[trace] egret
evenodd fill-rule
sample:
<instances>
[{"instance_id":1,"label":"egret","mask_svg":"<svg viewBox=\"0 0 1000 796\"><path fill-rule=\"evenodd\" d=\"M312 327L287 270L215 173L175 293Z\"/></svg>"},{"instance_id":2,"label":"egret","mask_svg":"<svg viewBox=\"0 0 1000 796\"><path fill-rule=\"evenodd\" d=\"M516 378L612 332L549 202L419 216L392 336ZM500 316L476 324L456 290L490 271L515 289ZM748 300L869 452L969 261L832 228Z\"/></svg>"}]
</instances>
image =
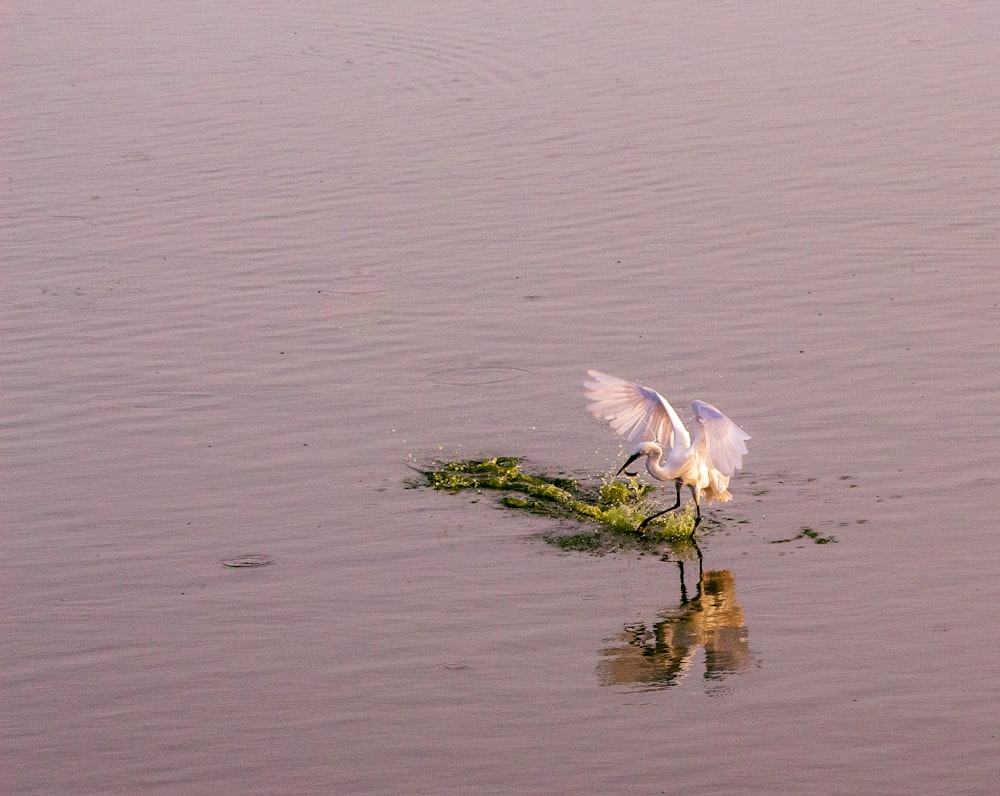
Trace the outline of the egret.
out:
<instances>
[{"instance_id":1,"label":"egret","mask_svg":"<svg viewBox=\"0 0 1000 796\"><path fill-rule=\"evenodd\" d=\"M609 421L613 430L635 445L628 459L617 474L624 472L628 466L641 457L646 457L646 468L651 477L660 481L675 481L677 503L648 517L638 526L641 531L652 519L680 507L682 486L687 484L693 496L696 510L695 529L701 521L700 500L727 502L733 498L727 487L736 470L742 468L742 456L748 453L745 442L750 436L714 406L699 400L692 401L691 408L697 425L693 440L671 404L653 389L593 370L587 370L589 380L584 383L586 397L592 401L587 408L596 417ZM662 462L664 450L668 453Z\"/></svg>"}]
</instances>

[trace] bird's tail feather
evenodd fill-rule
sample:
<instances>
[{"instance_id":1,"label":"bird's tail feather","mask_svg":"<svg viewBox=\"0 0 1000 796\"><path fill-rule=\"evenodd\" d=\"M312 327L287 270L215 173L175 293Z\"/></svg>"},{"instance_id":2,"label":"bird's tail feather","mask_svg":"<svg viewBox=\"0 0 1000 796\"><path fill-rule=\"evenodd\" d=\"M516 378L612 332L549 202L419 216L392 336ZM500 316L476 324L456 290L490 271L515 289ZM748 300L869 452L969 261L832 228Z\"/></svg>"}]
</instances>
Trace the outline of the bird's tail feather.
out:
<instances>
[{"instance_id":1,"label":"bird's tail feather","mask_svg":"<svg viewBox=\"0 0 1000 796\"><path fill-rule=\"evenodd\" d=\"M728 490L716 491L710 488L705 491L704 496L708 501L728 502L732 500L732 495Z\"/></svg>"}]
</instances>

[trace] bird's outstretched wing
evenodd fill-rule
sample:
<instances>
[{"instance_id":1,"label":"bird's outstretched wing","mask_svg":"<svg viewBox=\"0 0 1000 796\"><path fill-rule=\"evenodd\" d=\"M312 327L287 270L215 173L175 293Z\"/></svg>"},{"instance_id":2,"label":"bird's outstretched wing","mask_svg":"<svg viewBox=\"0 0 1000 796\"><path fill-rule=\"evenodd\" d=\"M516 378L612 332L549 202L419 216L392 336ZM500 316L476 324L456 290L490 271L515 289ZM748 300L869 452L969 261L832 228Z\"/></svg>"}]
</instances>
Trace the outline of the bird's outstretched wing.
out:
<instances>
[{"instance_id":1,"label":"bird's outstretched wing","mask_svg":"<svg viewBox=\"0 0 1000 796\"><path fill-rule=\"evenodd\" d=\"M703 401L696 400L691 403L692 411L698 424L694 440L695 446L704 445L707 464L724 475L727 479L732 477L736 469L742 468L742 456L748 453L745 441L752 438L724 414L715 407Z\"/></svg>"},{"instance_id":2,"label":"bird's outstretched wing","mask_svg":"<svg viewBox=\"0 0 1000 796\"><path fill-rule=\"evenodd\" d=\"M669 404L656 391L628 381L593 370L587 370L589 378L584 384L586 397L592 401L587 408L596 417L609 421L614 431L623 436L631 443L642 441L655 441L668 450L673 446L674 428L671 421ZM686 437L687 432L681 428Z\"/></svg>"}]
</instances>

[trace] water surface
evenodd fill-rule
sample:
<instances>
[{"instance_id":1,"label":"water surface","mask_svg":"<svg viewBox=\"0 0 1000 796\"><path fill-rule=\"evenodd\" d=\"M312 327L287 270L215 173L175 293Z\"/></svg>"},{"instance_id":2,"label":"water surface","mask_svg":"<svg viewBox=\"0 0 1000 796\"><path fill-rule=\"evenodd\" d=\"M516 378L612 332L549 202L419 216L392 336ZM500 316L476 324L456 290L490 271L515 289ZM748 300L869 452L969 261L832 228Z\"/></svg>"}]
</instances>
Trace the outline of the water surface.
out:
<instances>
[{"instance_id":1,"label":"water surface","mask_svg":"<svg viewBox=\"0 0 1000 796\"><path fill-rule=\"evenodd\" d=\"M620 3L605 9L496 3L327 4L305 1L251 11L239 4L13 3L5 15L3 251L3 588L5 790L18 793L325 793L990 792L1000 758L998 479L993 411L998 399L1000 184L999 13L992 5L855 7ZM586 413L581 381L588 366L648 382L682 409L695 397L717 404L753 435L745 467L702 538L704 574L654 556L566 554L540 540L548 522L461 497L404 488L410 465L441 456L518 455L545 471L598 479L621 466L619 440ZM255 555L268 566L226 566Z\"/></svg>"}]
</instances>

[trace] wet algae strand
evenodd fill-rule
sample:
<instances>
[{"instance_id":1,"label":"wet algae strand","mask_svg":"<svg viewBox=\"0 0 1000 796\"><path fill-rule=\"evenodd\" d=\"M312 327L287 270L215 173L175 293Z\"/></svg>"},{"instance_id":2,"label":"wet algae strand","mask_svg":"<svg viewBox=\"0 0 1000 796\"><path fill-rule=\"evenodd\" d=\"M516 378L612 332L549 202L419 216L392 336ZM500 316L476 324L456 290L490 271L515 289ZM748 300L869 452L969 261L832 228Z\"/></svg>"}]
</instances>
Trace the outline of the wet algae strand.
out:
<instances>
[{"instance_id":1,"label":"wet algae strand","mask_svg":"<svg viewBox=\"0 0 1000 796\"><path fill-rule=\"evenodd\" d=\"M655 488L632 479L587 486L573 479L526 473L521 469L521 460L515 457L494 457L486 459L440 462L430 469L417 471L425 478L423 485L449 492L494 490L502 494L498 501L504 506L558 519L574 519L595 524L601 529L650 541L689 538L694 530L694 519L688 511L656 519L640 533L636 530L651 508L648 497ZM573 536L552 537L551 541L570 549L595 549L601 546L592 535L578 534ZM575 538L579 545L571 543Z\"/></svg>"}]
</instances>

